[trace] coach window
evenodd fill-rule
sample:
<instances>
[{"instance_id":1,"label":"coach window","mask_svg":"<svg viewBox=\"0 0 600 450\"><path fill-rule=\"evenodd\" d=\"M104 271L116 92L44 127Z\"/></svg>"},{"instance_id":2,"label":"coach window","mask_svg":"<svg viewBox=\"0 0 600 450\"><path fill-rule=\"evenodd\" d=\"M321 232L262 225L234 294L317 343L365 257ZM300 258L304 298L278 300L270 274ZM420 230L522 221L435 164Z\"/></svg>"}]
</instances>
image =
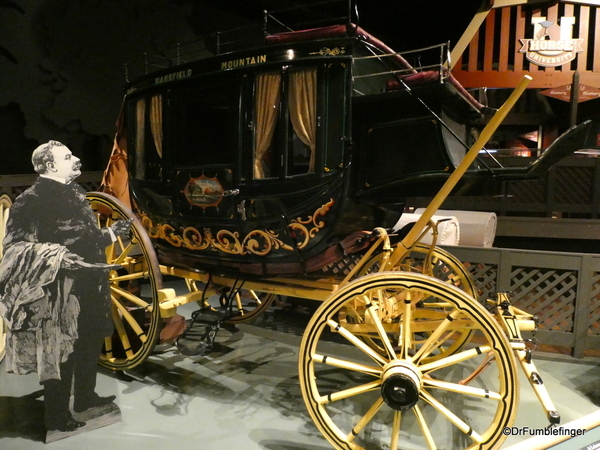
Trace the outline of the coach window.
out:
<instances>
[{"instance_id":1,"label":"coach window","mask_svg":"<svg viewBox=\"0 0 600 450\"><path fill-rule=\"evenodd\" d=\"M161 179L162 156L163 140L163 104L161 95L158 94L139 99L135 104L136 127L135 128L134 144L135 152L133 173L136 179L145 180L156 181Z\"/></svg>"},{"instance_id":2,"label":"coach window","mask_svg":"<svg viewBox=\"0 0 600 450\"><path fill-rule=\"evenodd\" d=\"M239 94L239 86L236 80L227 80L215 83L207 82L207 86L197 89L183 90L179 93L178 102L178 143L174 158L175 164L179 166L194 167L234 163L236 156L234 152L236 141L235 137L239 114L237 101Z\"/></svg>"},{"instance_id":3,"label":"coach window","mask_svg":"<svg viewBox=\"0 0 600 450\"><path fill-rule=\"evenodd\" d=\"M279 156L277 150L277 136L280 106L282 77L280 71L275 71L258 74L256 78L255 110L254 114L255 120L254 153L253 175L255 179L273 178L278 176L279 161Z\"/></svg>"},{"instance_id":4,"label":"coach window","mask_svg":"<svg viewBox=\"0 0 600 450\"><path fill-rule=\"evenodd\" d=\"M253 173L254 179L265 179L314 173L317 138L317 70L314 66L306 68L285 68L281 71L274 71L258 74L256 78L254 116L255 120Z\"/></svg>"}]
</instances>

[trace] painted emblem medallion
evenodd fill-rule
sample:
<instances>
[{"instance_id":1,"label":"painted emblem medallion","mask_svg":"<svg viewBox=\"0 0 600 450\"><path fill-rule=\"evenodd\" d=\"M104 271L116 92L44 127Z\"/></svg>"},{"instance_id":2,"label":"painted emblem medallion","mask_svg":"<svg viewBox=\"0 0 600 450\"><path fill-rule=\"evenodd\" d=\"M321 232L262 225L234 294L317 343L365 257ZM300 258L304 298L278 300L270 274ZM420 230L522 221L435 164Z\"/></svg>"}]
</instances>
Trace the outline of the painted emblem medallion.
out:
<instances>
[{"instance_id":1,"label":"painted emblem medallion","mask_svg":"<svg viewBox=\"0 0 600 450\"><path fill-rule=\"evenodd\" d=\"M210 178L203 175L197 178L190 178L183 191L182 192L191 205L203 208L218 206L224 195L224 189L216 177Z\"/></svg>"}]
</instances>

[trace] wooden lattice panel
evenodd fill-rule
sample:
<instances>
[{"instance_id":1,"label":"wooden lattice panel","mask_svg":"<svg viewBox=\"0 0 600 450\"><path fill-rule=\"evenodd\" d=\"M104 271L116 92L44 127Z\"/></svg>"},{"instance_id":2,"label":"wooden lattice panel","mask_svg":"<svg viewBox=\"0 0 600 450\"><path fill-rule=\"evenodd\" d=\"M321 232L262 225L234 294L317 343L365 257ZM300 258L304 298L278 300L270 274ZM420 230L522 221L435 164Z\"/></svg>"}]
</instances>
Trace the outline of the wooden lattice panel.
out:
<instances>
[{"instance_id":1,"label":"wooden lattice panel","mask_svg":"<svg viewBox=\"0 0 600 450\"><path fill-rule=\"evenodd\" d=\"M577 272L573 271L522 267L514 266L511 272L511 289L514 293L514 305L539 317L539 328L548 330L572 332L573 330L577 282Z\"/></svg>"},{"instance_id":2,"label":"wooden lattice panel","mask_svg":"<svg viewBox=\"0 0 600 450\"><path fill-rule=\"evenodd\" d=\"M592 295L590 307L589 322L588 335L600 335L600 273L595 272L592 278Z\"/></svg>"},{"instance_id":3,"label":"wooden lattice panel","mask_svg":"<svg viewBox=\"0 0 600 450\"><path fill-rule=\"evenodd\" d=\"M81 182L77 184L79 184L88 192L94 191L98 191L100 188L101 183L98 181L90 181L86 182Z\"/></svg>"},{"instance_id":4,"label":"wooden lattice panel","mask_svg":"<svg viewBox=\"0 0 600 450\"><path fill-rule=\"evenodd\" d=\"M463 263L475 281L479 299L483 301L488 298L496 292L498 269L497 265L493 264L477 263L470 263Z\"/></svg>"},{"instance_id":5,"label":"wooden lattice panel","mask_svg":"<svg viewBox=\"0 0 600 450\"><path fill-rule=\"evenodd\" d=\"M21 194L27 189L31 186L14 186L12 187L12 191L9 195L13 200Z\"/></svg>"},{"instance_id":6,"label":"wooden lattice panel","mask_svg":"<svg viewBox=\"0 0 600 450\"><path fill-rule=\"evenodd\" d=\"M592 199L592 194L594 167L558 166L555 180L554 199L555 203L572 204L589 204Z\"/></svg>"},{"instance_id":7,"label":"wooden lattice panel","mask_svg":"<svg viewBox=\"0 0 600 450\"><path fill-rule=\"evenodd\" d=\"M354 256L350 255L345 257L330 264L321 269L326 275L339 276L344 276L348 274L354 267L356 265L360 258L359 256Z\"/></svg>"},{"instance_id":8,"label":"wooden lattice panel","mask_svg":"<svg viewBox=\"0 0 600 450\"><path fill-rule=\"evenodd\" d=\"M534 180L510 182L508 185L507 194L511 197L513 202L521 204L524 203L545 203L546 199L547 181L545 177Z\"/></svg>"}]
</instances>

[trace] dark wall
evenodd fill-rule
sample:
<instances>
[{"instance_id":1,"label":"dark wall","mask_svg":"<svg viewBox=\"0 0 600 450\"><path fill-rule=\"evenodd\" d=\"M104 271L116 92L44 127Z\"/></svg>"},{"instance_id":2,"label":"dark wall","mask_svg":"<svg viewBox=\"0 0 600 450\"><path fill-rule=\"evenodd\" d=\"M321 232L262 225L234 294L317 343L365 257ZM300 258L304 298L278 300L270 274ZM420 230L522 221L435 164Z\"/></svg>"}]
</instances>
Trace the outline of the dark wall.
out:
<instances>
[{"instance_id":1,"label":"dark wall","mask_svg":"<svg viewBox=\"0 0 600 450\"><path fill-rule=\"evenodd\" d=\"M31 173L30 155L34 147L50 139L59 140L69 146L84 161L84 170L103 170L111 150L116 121L122 101L126 62L141 62L143 52L155 53L178 42L188 41L197 37L192 25L200 19L209 23L223 23L232 14L220 12L209 6L201 10L183 1L153 0L138 0L122 2L111 0L5 0L0 3L0 155L0 174ZM228 22L235 22L237 18L233 17Z\"/></svg>"},{"instance_id":2,"label":"dark wall","mask_svg":"<svg viewBox=\"0 0 600 450\"><path fill-rule=\"evenodd\" d=\"M32 173L29 158L34 147L50 139L60 140L82 159L86 171L103 170L110 153L125 82L125 63L141 63L143 51L154 54L177 43L205 37L219 30L237 27L261 21L263 9L279 8L312 0L223 0L217 1L169 0L0 0L0 156L0 174ZM480 0L425 0L416 3L393 0L372 1L358 0L360 24L399 50L450 40L455 42L470 20Z\"/></svg>"}]
</instances>

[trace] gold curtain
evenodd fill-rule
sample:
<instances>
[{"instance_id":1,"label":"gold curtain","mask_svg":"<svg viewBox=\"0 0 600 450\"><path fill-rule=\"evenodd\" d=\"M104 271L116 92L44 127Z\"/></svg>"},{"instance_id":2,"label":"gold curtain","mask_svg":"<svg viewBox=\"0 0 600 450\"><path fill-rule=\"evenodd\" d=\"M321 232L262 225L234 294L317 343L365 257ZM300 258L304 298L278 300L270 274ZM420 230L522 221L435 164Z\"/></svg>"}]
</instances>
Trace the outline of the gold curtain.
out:
<instances>
[{"instance_id":1,"label":"gold curtain","mask_svg":"<svg viewBox=\"0 0 600 450\"><path fill-rule=\"evenodd\" d=\"M136 144L135 142L136 150L135 157L136 178L145 179L144 152L145 128L145 99L141 99L137 101L136 108Z\"/></svg>"},{"instance_id":2,"label":"gold curtain","mask_svg":"<svg viewBox=\"0 0 600 450\"><path fill-rule=\"evenodd\" d=\"M280 97L281 76L279 72L266 72L258 75L256 79L255 134L254 178L259 179L269 177L269 170L265 158L266 153L270 145L276 126L278 116Z\"/></svg>"},{"instance_id":3,"label":"gold curtain","mask_svg":"<svg viewBox=\"0 0 600 450\"><path fill-rule=\"evenodd\" d=\"M315 172L316 125L317 72L316 68L290 70L289 78L289 106L290 116L294 130L303 143L310 148L310 159L308 173Z\"/></svg>"},{"instance_id":4,"label":"gold curtain","mask_svg":"<svg viewBox=\"0 0 600 450\"><path fill-rule=\"evenodd\" d=\"M112 152L107 166L104 172L100 190L114 196L123 202L127 207L131 208L131 203L129 194L129 190L127 164L127 131L124 124L125 108L125 101L123 101L120 113L116 124L117 130L114 139Z\"/></svg>"},{"instance_id":5,"label":"gold curtain","mask_svg":"<svg viewBox=\"0 0 600 450\"><path fill-rule=\"evenodd\" d=\"M162 110L162 96L158 94L151 97L150 114L150 122L151 130L156 150L161 159L162 157L163 129Z\"/></svg>"}]
</instances>

